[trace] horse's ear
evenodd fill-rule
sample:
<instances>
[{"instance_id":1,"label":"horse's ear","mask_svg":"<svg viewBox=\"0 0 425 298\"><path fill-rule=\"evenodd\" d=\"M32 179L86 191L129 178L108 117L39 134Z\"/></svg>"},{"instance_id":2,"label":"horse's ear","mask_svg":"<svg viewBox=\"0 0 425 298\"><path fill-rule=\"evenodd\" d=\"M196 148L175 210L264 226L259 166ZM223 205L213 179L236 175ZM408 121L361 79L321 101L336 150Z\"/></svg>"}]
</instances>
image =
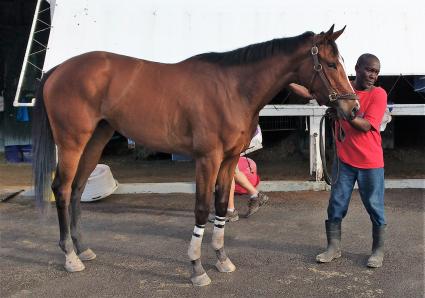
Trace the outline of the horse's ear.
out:
<instances>
[{"instance_id":1,"label":"horse's ear","mask_svg":"<svg viewBox=\"0 0 425 298\"><path fill-rule=\"evenodd\" d=\"M331 34L330 39L334 41L343 33L346 27L346 24L342 29Z\"/></svg>"},{"instance_id":2,"label":"horse's ear","mask_svg":"<svg viewBox=\"0 0 425 298\"><path fill-rule=\"evenodd\" d=\"M335 27L334 23L331 27L325 34L326 37L331 37L333 33L334 29L334 25Z\"/></svg>"},{"instance_id":3,"label":"horse's ear","mask_svg":"<svg viewBox=\"0 0 425 298\"><path fill-rule=\"evenodd\" d=\"M334 25L332 25L330 29L325 33L326 32L321 32L321 33L317 35L315 42L316 44L320 44L332 38L333 31L334 29Z\"/></svg>"}]
</instances>

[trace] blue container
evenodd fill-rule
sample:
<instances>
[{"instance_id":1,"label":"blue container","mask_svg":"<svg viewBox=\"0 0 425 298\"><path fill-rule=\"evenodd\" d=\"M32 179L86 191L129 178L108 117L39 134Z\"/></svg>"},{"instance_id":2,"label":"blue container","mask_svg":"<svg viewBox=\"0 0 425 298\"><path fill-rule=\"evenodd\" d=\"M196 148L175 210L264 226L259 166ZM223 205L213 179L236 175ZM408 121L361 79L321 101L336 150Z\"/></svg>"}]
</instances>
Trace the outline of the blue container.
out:
<instances>
[{"instance_id":1,"label":"blue container","mask_svg":"<svg viewBox=\"0 0 425 298\"><path fill-rule=\"evenodd\" d=\"M5 146L5 158L7 162L16 163L22 162L23 159L21 150L19 145L11 145L9 146Z\"/></svg>"},{"instance_id":2,"label":"blue container","mask_svg":"<svg viewBox=\"0 0 425 298\"><path fill-rule=\"evenodd\" d=\"M32 161L32 146L30 145L22 145L20 146L22 157L22 162L31 163Z\"/></svg>"}]
</instances>

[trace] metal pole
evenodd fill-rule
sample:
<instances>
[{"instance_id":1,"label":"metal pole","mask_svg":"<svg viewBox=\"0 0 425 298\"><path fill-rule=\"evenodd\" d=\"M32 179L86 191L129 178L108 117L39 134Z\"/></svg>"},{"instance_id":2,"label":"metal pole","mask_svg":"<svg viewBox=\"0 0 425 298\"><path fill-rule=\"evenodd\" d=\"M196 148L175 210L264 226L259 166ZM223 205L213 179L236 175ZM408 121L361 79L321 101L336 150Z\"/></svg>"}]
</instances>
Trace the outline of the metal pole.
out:
<instances>
[{"instance_id":1,"label":"metal pole","mask_svg":"<svg viewBox=\"0 0 425 298\"><path fill-rule=\"evenodd\" d=\"M20 95L26 69L29 55L32 45L33 37L39 13L41 2L42 0L37 0L34 17L33 20L26 50L20 75L13 105L15 107L26 106L30 106L30 107L34 106L35 102L35 98L32 99L31 103L20 103L19 100Z\"/></svg>"}]
</instances>

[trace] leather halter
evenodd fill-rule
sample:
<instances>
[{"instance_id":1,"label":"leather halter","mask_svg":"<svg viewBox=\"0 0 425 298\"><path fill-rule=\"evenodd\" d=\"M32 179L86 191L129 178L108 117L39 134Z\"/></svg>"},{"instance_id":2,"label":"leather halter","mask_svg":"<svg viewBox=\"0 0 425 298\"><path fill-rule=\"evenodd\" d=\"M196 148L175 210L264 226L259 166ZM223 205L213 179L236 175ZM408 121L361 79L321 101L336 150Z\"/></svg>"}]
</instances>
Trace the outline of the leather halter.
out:
<instances>
[{"instance_id":1,"label":"leather halter","mask_svg":"<svg viewBox=\"0 0 425 298\"><path fill-rule=\"evenodd\" d=\"M321 80L328 90L329 94L328 96L329 100L328 103L332 103L337 100L357 100L358 98L356 94L355 93L339 94L332 88L323 70L323 66L322 65L319 61L319 55L318 57L319 50L317 46L316 45L311 48L311 54L313 58L314 64L313 68L314 72L308 88L309 92L311 93L310 91L317 74L318 74Z\"/></svg>"}]
</instances>

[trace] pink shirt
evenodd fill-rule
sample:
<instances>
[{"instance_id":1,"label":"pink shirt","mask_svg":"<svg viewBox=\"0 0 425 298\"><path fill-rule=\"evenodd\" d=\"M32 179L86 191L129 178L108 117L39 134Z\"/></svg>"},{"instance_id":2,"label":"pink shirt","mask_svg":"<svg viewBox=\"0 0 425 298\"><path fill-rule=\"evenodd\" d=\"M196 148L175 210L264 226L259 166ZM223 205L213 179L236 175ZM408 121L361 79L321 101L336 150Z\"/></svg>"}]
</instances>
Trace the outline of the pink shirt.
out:
<instances>
[{"instance_id":1,"label":"pink shirt","mask_svg":"<svg viewBox=\"0 0 425 298\"><path fill-rule=\"evenodd\" d=\"M359 97L360 105L360 110L357 115L367 120L371 125L371 129L366 133L351 126L348 121L344 120L341 121L343 129L345 130L345 140L341 142L336 141L339 158L345 163L358 168L367 169L384 167L383 152L381 143L380 126L384 114L386 109L387 101L387 95L385 90L380 87L375 87L369 91L362 91L354 90Z\"/></svg>"}]
</instances>

